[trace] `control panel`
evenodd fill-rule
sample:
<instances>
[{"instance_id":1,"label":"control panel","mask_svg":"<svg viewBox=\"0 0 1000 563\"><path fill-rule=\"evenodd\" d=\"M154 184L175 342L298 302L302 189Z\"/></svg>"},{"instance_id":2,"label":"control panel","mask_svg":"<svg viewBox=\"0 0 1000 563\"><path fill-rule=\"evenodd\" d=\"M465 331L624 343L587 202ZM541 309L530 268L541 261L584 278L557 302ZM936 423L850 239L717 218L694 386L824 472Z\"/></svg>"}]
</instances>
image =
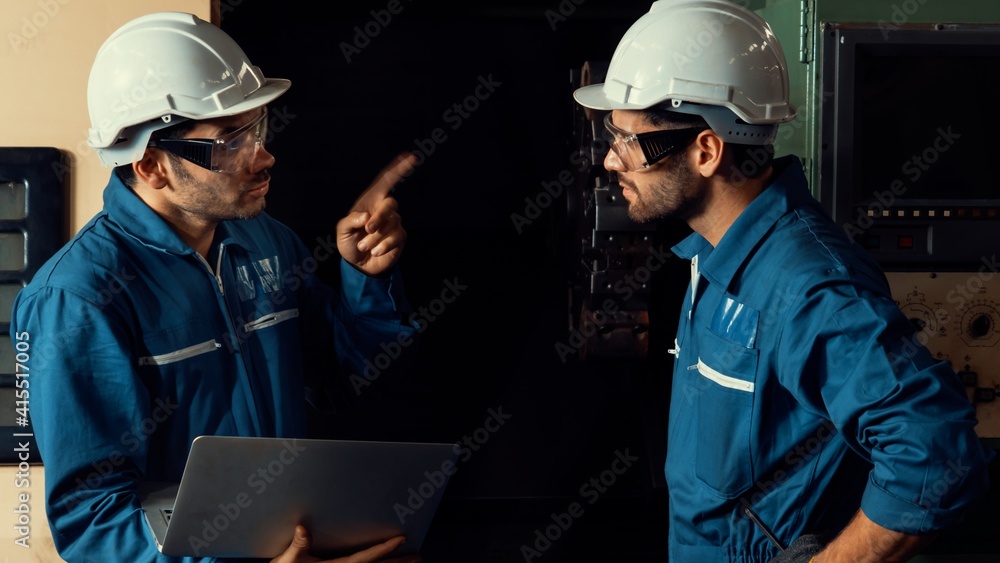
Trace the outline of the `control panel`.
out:
<instances>
[{"instance_id":1,"label":"control panel","mask_svg":"<svg viewBox=\"0 0 1000 563\"><path fill-rule=\"evenodd\" d=\"M916 337L934 356L951 364L966 388L969 399L975 406L979 423L976 429L981 438L1000 438L1000 319L1000 265L984 258L982 267L975 271L955 272L886 272L895 301L919 331Z\"/></svg>"}]
</instances>

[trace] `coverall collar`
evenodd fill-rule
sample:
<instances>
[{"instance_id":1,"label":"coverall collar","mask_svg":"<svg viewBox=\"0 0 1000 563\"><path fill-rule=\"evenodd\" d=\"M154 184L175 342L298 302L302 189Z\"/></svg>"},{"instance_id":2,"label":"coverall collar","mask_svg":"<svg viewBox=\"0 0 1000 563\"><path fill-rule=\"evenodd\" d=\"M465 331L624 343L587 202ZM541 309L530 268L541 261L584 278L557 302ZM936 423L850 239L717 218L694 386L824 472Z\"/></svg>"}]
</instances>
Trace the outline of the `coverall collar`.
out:
<instances>
[{"instance_id":1,"label":"coverall collar","mask_svg":"<svg viewBox=\"0 0 1000 563\"><path fill-rule=\"evenodd\" d=\"M728 290L731 282L758 244L782 216L799 206L803 197L812 197L808 191L800 159L795 155L775 159L774 166L777 175L775 180L756 197L736 219L714 249L708 241L698 233L693 233L673 247L674 254L687 260L699 255L698 272L712 283Z\"/></svg>"},{"instance_id":2,"label":"coverall collar","mask_svg":"<svg viewBox=\"0 0 1000 563\"><path fill-rule=\"evenodd\" d=\"M184 242L168 224L113 172L103 194L104 210L108 215L122 230L148 247L173 254L191 254L195 252L188 244ZM213 245L224 244L228 246L234 244L252 252L255 247L243 238L238 229L234 230L228 227L227 220L218 224Z\"/></svg>"}]
</instances>

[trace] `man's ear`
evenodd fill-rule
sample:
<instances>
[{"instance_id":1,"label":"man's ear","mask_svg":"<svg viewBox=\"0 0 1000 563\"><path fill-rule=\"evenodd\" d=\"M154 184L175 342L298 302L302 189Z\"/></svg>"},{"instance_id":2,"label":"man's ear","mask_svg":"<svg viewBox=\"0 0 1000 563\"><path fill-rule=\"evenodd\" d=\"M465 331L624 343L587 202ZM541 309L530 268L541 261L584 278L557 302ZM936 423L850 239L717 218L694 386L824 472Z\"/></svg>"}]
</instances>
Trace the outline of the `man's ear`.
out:
<instances>
[{"instance_id":1,"label":"man's ear","mask_svg":"<svg viewBox=\"0 0 1000 563\"><path fill-rule=\"evenodd\" d=\"M132 167L136 177L138 179L145 184L155 189L160 189L168 185L168 168L166 155L163 152L147 148L144 152L140 160L132 163Z\"/></svg>"},{"instance_id":2,"label":"man's ear","mask_svg":"<svg viewBox=\"0 0 1000 563\"><path fill-rule=\"evenodd\" d=\"M722 140L715 132L710 129L706 129L700 133L693 143L696 158L695 163L698 170L703 177L708 178L716 174L721 169L724 154L725 144Z\"/></svg>"}]
</instances>

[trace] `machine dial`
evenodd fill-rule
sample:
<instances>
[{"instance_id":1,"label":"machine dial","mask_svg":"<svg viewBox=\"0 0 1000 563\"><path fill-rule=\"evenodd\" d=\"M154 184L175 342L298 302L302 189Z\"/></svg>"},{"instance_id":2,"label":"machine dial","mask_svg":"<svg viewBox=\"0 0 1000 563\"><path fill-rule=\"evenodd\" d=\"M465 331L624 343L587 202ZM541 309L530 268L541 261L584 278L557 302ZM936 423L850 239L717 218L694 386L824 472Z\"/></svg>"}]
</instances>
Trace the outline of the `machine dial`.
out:
<instances>
[{"instance_id":1,"label":"machine dial","mask_svg":"<svg viewBox=\"0 0 1000 563\"><path fill-rule=\"evenodd\" d=\"M947 314L942 311L935 312L929 307L922 303L907 303L900 306L901 311L907 316L914 328L918 333L923 332L928 339L939 336L943 336L947 334L946 325L948 321Z\"/></svg>"},{"instance_id":2,"label":"machine dial","mask_svg":"<svg viewBox=\"0 0 1000 563\"><path fill-rule=\"evenodd\" d=\"M972 304L961 314L959 332L963 341L970 347L991 347L1000 342L1000 313L996 304L988 301L979 301Z\"/></svg>"}]
</instances>

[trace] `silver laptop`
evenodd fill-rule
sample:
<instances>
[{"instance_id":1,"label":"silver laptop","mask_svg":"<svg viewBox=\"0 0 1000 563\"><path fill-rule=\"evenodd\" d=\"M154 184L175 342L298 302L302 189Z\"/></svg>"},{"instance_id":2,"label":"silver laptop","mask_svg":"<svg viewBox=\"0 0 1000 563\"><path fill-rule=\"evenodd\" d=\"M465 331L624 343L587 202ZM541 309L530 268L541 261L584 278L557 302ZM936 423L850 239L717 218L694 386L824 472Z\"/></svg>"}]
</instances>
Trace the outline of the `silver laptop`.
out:
<instances>
[{"instance_id":1,"label":"silver laptop","mask_svg":"<svg viewBox=\"0 0 1000 563\"><path fill-rule=\"evenodd\" d=\"M306 525L311 537L311 553L334 556L352 553L398 535L406 535L406 542L396 552L418 554L451 476L457 471L456 459L460 446L452 443L419 443L206 436L197 437L193 442L180 483L144 483L138 494L145 517L161 553L172 556L233 557L276 557L290 544L296 523Z\"/></svg>"}]
</instances>

